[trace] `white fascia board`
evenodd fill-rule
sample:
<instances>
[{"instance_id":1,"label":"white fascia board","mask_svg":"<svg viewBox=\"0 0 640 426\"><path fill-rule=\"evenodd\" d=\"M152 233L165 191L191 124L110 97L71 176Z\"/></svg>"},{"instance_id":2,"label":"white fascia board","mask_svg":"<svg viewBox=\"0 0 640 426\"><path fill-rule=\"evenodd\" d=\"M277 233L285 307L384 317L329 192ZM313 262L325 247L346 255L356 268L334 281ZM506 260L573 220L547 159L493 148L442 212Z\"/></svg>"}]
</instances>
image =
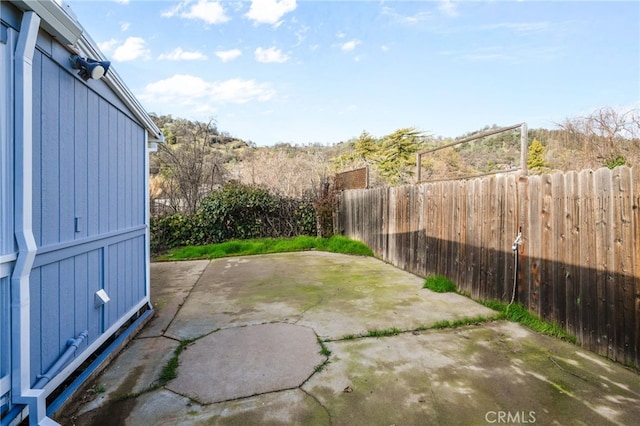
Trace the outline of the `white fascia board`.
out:
<instances>
[{"instance_id":1,"label":"white fascia board","mask_svg":"<svg viewBox=\"0 0 640 426\"><path fill-rule=\"evenodd\" d=\"M74 45L84 31L75 18L65 11L62 5L53 0L11 0L17 7L24 11L34 11L41 19L41 27L64 44L69 45Z\"/></svg>"}]
</instances>

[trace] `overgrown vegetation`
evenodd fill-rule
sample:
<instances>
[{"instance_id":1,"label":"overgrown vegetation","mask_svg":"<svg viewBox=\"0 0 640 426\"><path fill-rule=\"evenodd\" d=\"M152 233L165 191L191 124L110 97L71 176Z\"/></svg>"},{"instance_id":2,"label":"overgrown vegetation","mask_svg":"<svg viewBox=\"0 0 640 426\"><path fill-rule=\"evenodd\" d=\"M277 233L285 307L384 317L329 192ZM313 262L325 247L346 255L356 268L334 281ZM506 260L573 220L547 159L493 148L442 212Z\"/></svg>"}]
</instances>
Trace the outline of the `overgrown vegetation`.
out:
<instances>
[{"instance_id":1,"label":"overgrown vegetation","mask_svg":"<svg viewBox=\"0 0 640 426\"><path fill-rule=\"evenodd\" d=\"M423 288L426 288L430 290L438 293L453 292L457 292L457 286L450 280L446 277L441 275L431 275L426 278Z\"/></svg>"},{"instance_id":2,"label":"overgrown vegetation","mask_svg":"<svg viewBox=\"0 0 640 426\"><path fill-rule=\"evenodd\" d=\"M300 235L313 235L317 234L315 210L311 199L293 199L277 195L263 188L253 187L235 183L230 183L212 192L202 201L198 210L193 214L183 214L179 213L155 217L151 220L151 230L152 240L151 249L153 253L160 253L172 248L182 246L211 244L236 239L293 237Z\"/></svg>"},{"instance_id":3,"label":"overgrown vegetation","mask_svg":"<svg viewBox=\"0 0 640 426\"><path fill-rule=\"evenodd\" d=\"M174 260L211 259L232 256L238 256L262 254L316 250L336 253L369 256L373 256L372 250L361 242L355 241L342 236L334 236L330 238L325 238L305 236L301 236L293 238L271 238L240 240L234 240L221 243L199 246L189 246L175 249L164 255L160 256L157 260Z\"/></svg>"},{"instance_id":4,"label":"overgrown vegetation","mask_svg":"<svg viewBox=\"0 0 640 426\"><path fill-rule=\"evenodd\" d=\"M516 303L510 305L501 302L493 301L479 301L484 305L499 312L499 319L506 319L510 321L519 323L535 331L567 341L576 344L576 338L567 332L558 325L552 322L544 321L521 305Z\"/></svg>"}]
</instances>

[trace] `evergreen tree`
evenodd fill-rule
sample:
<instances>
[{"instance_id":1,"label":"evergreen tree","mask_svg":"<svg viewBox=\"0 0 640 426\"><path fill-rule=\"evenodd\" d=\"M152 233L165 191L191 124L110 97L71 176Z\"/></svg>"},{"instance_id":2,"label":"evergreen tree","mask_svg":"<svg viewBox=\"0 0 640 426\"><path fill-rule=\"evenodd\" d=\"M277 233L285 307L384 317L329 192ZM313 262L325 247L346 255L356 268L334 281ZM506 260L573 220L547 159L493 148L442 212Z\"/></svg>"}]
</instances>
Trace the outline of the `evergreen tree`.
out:
<instances>
[{"instance_id":1,"label":"evergreen tree","mask_svg":"<svg viewBox=\"0 0 640 426\"><path fill-rule=\"evenodd\" d=\"M402 128L387 136L383 140L381 159L377 164L379 170L382 176L385 177L390 185L394 185L406 183L408 176L413 175L415 164L415 155L423 146L423 133L414 128Z\"/></svg>"},{"instance_id":2,"label":"evergreen tree","mask_svg":"<svg viewBox=\"0 0 640 426\"><path fill-rule=\"evenodd\" d=\"M545 148L535 137L528 149L527 162L527 167L531 170L540 170L548 167L544 159Z\"/></svg>"}]
</instances>

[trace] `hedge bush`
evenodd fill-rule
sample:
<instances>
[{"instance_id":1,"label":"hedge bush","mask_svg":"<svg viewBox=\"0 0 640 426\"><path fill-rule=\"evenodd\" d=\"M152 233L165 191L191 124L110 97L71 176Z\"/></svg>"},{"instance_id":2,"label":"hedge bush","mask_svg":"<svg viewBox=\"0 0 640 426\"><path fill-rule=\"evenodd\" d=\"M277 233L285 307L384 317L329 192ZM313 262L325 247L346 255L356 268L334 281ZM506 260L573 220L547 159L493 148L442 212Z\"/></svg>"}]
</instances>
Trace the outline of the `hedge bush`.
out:
<instances>
[{"instance_id":1,"label":"hedge bush","mask_svg":"<svg viewBox=\"0 0 640 426\"><path fill-rule=\"evenodd\" d=\"M280 196L262 188L249 186L231 182L219 190L213 192L202 201L200 209L193 215L174 214L151 218L151 249L153 253L159 253L171 248L189 245L202 245L222 242L234 239L244 239L270 237L291 237L301 235L316 235L316 218L312 199L294 199Z\"/></svg>"}]
</instances>

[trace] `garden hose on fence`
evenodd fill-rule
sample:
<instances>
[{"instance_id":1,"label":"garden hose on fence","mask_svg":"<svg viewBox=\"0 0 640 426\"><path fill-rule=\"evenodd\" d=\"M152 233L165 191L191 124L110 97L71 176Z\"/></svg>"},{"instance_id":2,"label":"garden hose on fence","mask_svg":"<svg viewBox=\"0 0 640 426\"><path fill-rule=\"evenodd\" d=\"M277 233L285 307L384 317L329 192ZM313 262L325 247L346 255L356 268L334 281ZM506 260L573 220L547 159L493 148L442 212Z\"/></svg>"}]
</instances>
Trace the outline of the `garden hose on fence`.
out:
<instances>
[{"instance_id":1,"label":"garden hose on fence","mask_svg":"<svg viewBox=\"0 0 640 426\"><path fill-rule=\"evenodd\" d=\"M508 306L510 306L514 302L516 294L517 282L518 258L518 246L522 244L522 228L520 226L518 235L514 241L512 246L512 250L514 254L514 271L513 288L512 297L510 302Z\"/></svg>"}]
</instances>

